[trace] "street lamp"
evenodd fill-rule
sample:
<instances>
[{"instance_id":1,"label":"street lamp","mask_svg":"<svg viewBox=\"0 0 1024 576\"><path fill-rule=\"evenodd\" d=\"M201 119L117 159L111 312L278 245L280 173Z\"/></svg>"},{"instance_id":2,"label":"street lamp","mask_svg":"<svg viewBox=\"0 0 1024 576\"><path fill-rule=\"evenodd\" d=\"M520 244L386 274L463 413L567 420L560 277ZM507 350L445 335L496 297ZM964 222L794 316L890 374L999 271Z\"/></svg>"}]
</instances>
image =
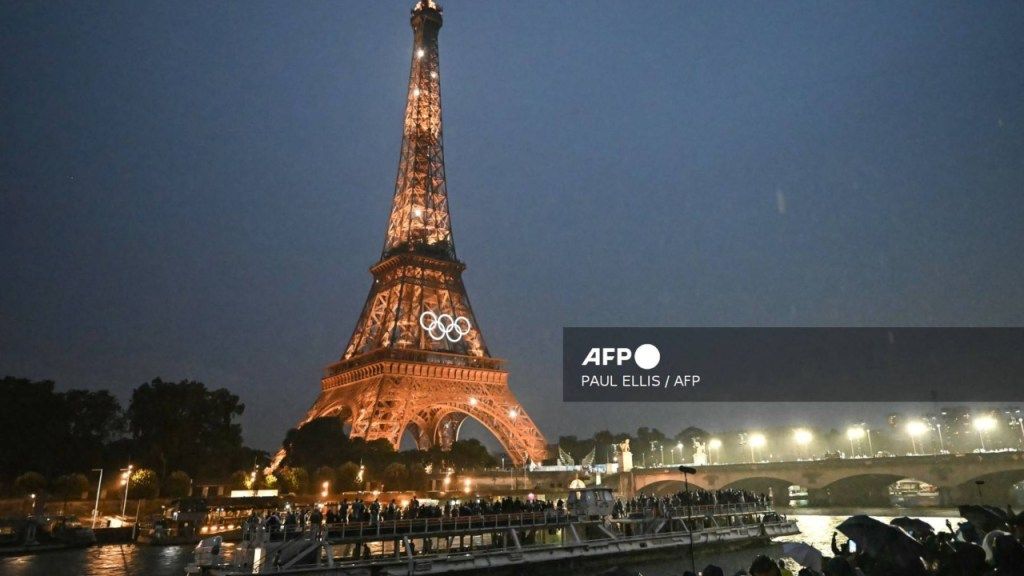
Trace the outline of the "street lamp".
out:
<instances>
[{"instance_id":1,"label":"street lamp","mask_svg":"<svg viewBox=\"0 0 1024 576\"><path fill-rule=\"evenodd\" d=\"M851 457L854 457L856 451L854 446L854 442L860 440L866 436L865 428L858 426L848 428L847 432L847 436L850 442L851 450Z\"/></svg>"},{"instance_id":2,"label":"street lamp","mask_svg":"<svg viewBox=\"0 0 1024 576\"><path fill-rule=\"evenodd\" d=\"M121 469L122 473L122 482L125 487L121 518L125 517L127 500L130 481L131 473L133 469L133 464L129 464L127 468Z\"/></svg>"},{"instance_id":3,"label":"street lamp","mask_svg":"<svg viewBox=\"0 0 1024 576\"><path fill-rule=\"evenodd\" d=\"M807 448L813 439L813 435L811 431L807 429L801 428L794 431L793 436L794 441L803 448L805 452L805 456L809 457L809 450Z\"/></svg>"},{"instance_id":4,"label":"street lamp","mask_svg":"<svg viewBox=\"0 0 1024 576\"><path fill-rule=\"evenodd\" d=\"M981 450L984 451L986 450L984 437L985 433L994 429L997 425L996 419L989 415L983 415L974 419L973 424L974 428L978 431L981 444Z\"/></svg>"},{"instance_id":5,"label":"street lamp","mask_svg":"<svg viewBox=\"0 0 1024 576\"><path fill-rule=\"evenodd\" d=\"M679 441L676 446L679 452L678 463L682 463L683 459L683 445L681 441Z\"/></svg>"},{"instance_id":6,"label":"street lamp","mask_svg":"<svg viewBox=\"0 0 1024 576\"><path fill-rule=\"evenodd\" d=\"M100 497L101 488L102 484L103 472L104 472L102 468L92 469L92 471L99 471L99 479L97 485L97 489L95 503L94 508L92 512L92 528L94 528L98 517L98 505Z\"/></svg>"},{"instance_id":7,"label":"street lamp","mask_svg":"<svg viewBox=\"0 0 1024 576\"><path fill-rule=\"evenodd\" d=\"M907 423L906 430L911 437L914 455L918 455L918 450L916 438L926 433L927 431L927 425L923 422L919 420L915 420Z\"/></svg>"},{"instance_id":8,"label":"street lamp","mask_svg":"<svg viewBox=\"0 0 1024 576\"><path fill-rule=\"evenodd\" d=\"M722 441L717 438L711 438L708 445L710 449L716 452L716 456L715 463L720 463L720 449L722 445Z\"/></svg>"},{"instance_id":9,"label":"street lamp","mask_svg":"<svg viewBox=\"0 0 1024 576\"><path fill-rule=\"evenodd\" d=\"M751 455L751 462L756 464L755 449L761 448L765 446L767 441L764 435L760 433L754 433L749 437L748 442L750 447Z\"/></svg>"}]
</instances>

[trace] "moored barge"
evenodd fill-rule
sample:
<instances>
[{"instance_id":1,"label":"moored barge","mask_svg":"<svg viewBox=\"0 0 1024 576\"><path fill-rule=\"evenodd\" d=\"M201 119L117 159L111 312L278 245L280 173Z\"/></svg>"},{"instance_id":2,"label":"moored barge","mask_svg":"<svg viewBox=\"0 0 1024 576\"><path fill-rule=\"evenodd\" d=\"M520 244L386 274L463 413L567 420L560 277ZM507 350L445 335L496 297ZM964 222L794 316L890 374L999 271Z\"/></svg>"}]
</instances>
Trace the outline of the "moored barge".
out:
<instances>
[{"instance_id":1,"label":"moored barge","mask_svg":"<svg viewBox=\"0 0 1024 576\"><path fill-rule=\"evenodd\" d=\"M763 545L773 537L799 534L796 522L777 514L767 502L653 508L642 513L619 517L613 514L613 499L610 489L598 487L580 490L568 508L529 512L331 524L302 529L269 531L260 526L246 527L241 543L236 546L230 558L223 558L220 539L204 539L195 550L194 559L185 572L190 575L231 576L268 573L313 576L388 576L426 574L516 573L526 566L564 567L595 566L628 558L653 559L678 556L689 549L728 549L751 545Z\"/></svg>"}]
</instances>

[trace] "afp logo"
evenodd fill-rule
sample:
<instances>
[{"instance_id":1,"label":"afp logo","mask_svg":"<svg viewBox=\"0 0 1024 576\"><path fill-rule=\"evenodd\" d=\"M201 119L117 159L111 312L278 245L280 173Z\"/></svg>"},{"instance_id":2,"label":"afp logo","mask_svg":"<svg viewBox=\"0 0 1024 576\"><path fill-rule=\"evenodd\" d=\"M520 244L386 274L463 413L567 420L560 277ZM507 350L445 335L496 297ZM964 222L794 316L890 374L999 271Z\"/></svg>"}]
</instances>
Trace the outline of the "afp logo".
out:
<instances>
[{"instance_id":1,"label":"afp logo","mask_svg":"<svg viewBox=\"0 0 1024 576\"><path fill-rule=\"evenodd\" d=\"M627 348L591 348L581 365L608 366L612 364L619 366L632 359L639 368L646 370L650 370L656 367L660 361L660 350L652 344L643 344L634 350Z\"/></svg>"}]
</instances>

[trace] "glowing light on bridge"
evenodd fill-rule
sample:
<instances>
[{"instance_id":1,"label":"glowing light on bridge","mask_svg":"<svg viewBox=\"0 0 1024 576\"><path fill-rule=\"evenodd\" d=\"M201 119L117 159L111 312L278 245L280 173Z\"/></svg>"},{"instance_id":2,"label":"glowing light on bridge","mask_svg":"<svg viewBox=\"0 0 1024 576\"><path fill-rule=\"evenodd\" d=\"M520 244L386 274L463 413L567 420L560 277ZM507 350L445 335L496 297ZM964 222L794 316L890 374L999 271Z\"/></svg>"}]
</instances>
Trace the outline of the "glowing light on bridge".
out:
<instances>
[{"instance_id":1,"label":"glowing light on bridge","mask_svg":"<svg viewBox=\"0 0 1024 576\"><path fill-rule=\"evenodd\" d=\"M847 429L846 435L850 442L851 451L850 456L854 457L856 452L855 447L855 442L863 439L866 435L865 429L859 426L855 426Z\"/></svg>"},{"instance_id":2,"label":"glowing light on bridge","mask_svg":"<svg viewBox=\"0 0 1024 576\"><path fill-rule=\"evenodd\" d=\"M720 450L722 446L722 441L717 438L711 438L708 443L708 448L716 453L716 457L713 463L717 464L720 463Z\"/></svg>"},{"instance_id":3,"label":"glowing light on bridge","mask_svg":"<svg viewBox=\"0 0 1024 576\"><path fill-rule=\"evenodd\" d=\"M794 431L793 436L794 441L805 451L805 457L809 457L808 445L812 442L814 437L812 432L805 428L799 428Z\"/></svg>"},{"instance_id":4,"label":"glowing light on bridge","mask_svg":"<svg viewBox=\"0 0 1024 576\"><path fill-rule=\"evenodd\" d=\"M923 435L928 431L928 426L923 422L919 420L914 420L906 423L906 431L912 440L913 452L916 456L918 453L916 438Z\"/></svg>"},{"instance_id":5,"label":"glowing light on bridge","mask_svg":"<svg viewBox=\"0 0 1024 576\"><path fill-rule=\"evenodd\" d=\"M754 433L749 436L748 441L751 453L751 461L752 463L757 461L755 454L755 449L763 448L767 443L766 437L760 433Z\"/></svg>"},{"instance_id":6,"label":"glowing light on bridge","mask_svg":"<svg viewBox=\"0 0 1024 576\"><path fill-rule=\"evenodd\" d=\"M984 434L996 428L997 424L996 419L989 415L983 415L973 419L973 426L978 432L982 450L986 450Z\"/></svg>"}]
</instances>

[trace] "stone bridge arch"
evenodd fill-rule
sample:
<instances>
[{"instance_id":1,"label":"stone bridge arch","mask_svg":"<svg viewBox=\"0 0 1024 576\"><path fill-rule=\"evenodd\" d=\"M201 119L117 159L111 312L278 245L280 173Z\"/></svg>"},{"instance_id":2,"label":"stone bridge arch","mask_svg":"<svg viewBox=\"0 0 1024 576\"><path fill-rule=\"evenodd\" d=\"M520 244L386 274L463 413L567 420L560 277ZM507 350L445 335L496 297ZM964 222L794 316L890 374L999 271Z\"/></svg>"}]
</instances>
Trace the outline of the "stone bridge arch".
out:
<instances>
[{"instance_id":1,"label":"stone bridge arch","mask_svg":"<svg viewBox=\"0 0 1024 576\"><path fill-rule=\"evenodd\" d=\"M842 477L820 488L809 490L811 505L887 506L891 505L889 487L900 480L911 479L932 483L928 478L909 478L905 475L881 472L867 472Z\"/></svg>"},{"instance_id":2,"label":"stone bridge arch","mask_svg":"<svg viewBox=\"0 0 1024 576\"><path fill-rule=\"evenodd\" d=\"M752 492L758 495L763 494L773 496L775 502L781 504L788 504L790 486L799 485L799 482L794 482L788 479L767 475L762 475L736 479L720 487L724 489L743 490Z\"/></svg>"},{"instance_id":3,"label":"stone bridge arch","mask_svg":"<svg viewBox=\"0 0 1024 576\"><path fill-rule=\"evenodd\" d=\"M940 494L943 501L950 503L947 505L957 504L980 503L1003 507L1009 504L1017 504L1013 486L1024 481L1024 469L1016 469L980 474L962 483L952 486L940 488ZM979 485L978 481L984 483Z\"/></svg>"},{"instance_id":4,"label":"stone bridge arch","mask_svg":"<svg viewBox=\"0 0 1024 576\"><path fill-rule=\"evenodd\" d=\"M646 485L640 491L645 494L649 494L657 496L665 496L672 495L685 490L687 484L681 479L665 479L652 482ZM702 489L706 490L709 488L698 481L690 480L689 485L691 489Z\"/></svg>"}]
</instances>

